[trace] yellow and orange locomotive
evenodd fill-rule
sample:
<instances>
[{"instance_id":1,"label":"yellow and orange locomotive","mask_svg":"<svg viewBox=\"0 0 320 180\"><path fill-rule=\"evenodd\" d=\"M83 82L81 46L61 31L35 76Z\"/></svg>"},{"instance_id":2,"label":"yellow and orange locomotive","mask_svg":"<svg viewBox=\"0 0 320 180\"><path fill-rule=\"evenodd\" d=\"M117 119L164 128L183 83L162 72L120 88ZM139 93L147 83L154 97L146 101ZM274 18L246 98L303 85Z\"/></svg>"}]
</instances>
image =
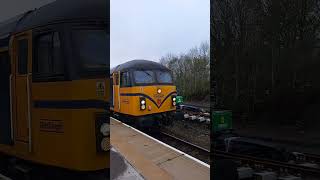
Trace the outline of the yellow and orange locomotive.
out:
<instances>
[{"instance_id":1,"label":"yellow and orange locomotive","mask_svg":"<svg viewBox=\"0 0 320 180\"><path fill-rule=\"evenodd\" d=\"M173 113L176 109L176 96L177 94L175 85L173 83L172 74L168 68L156 62L145 60L133 60L117 66L111 70L111 96L110 106L114 116L118 116L119 118L124 120L128 123L135 125L142 128L156 127L162 123L168 123L172 119Z\"/></svg>"},{"instance_id":2,"label":"yellow and orange locomotive","mask_svg":"<svg viewBox=\"0 0 320 180\"><path fill-rule=\"evenodd\" d=\"M58 168L72 170L76 172L95 172L109 168L109 142L110 132L108 128L109 118L109 108L108 104L109 96L109 82L108 51L109 25L107 13L107 4L105 0L95 0L91 1L83 0L59 0L37 9L15 17L0 24L0 165L10 159L17 160L4 166L16 167L21 164L43 165Z\"/></svg>"}]
</instances>

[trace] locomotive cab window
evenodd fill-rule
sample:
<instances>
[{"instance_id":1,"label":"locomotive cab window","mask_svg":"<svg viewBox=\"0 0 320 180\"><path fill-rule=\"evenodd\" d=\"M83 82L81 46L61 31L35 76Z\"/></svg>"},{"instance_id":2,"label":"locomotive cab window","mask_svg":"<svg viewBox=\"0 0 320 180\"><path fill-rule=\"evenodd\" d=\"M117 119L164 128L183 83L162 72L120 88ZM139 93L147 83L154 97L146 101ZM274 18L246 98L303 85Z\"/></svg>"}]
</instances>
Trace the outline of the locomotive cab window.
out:
<instances>
[{"instance_id":1,"label":"locomotive cab window","mask_svg":"<svg viewBox=\"0 0 320 180\"><path fill-rule=\"evenodd\" d=\"M121 79L120 86L123 87L130 87L131 85L130 75L129 72L121 72L121 77L120 81Z\"/></svg>"},{"instance_id":2,"label":"locomotive cab window","mask_svg":"<svg viewBox=\"0 0 320 180\"><path fill-rule=\"evenodd\" d=\"M73 47L74 45L75 58L79 60L80 66L80 70L82 74L93 73L105 74L107 68L108 70L108 63L106 57L109 57L108 52L109 51L108 46L108 38L107 33L105 29L90 30L86 29L87 30L78 29L73 31L72 35Z\"/></svg>"},{"instance_id":3,"label":"locomotive cab window","mask_svg":"<svg viewBox=\"0 0 320 180\"><path fill-rule=\"evenodd\" d=\"M33 64L33 71L35 75L43 77L52 77L63 76L64 72L64 62L62 57L62 53L61 44L58 32L51 32L53 33L48 33L40 35L36 38L35 61Z\"/></svg>"},{"instance_id":4,"label":"locomotive cab window","mask_svg":"<svg viewBox=\"0 0 320 180\"><path fill-rule=\"evenodd\" d=\"M19 40L18 43L18 48L19 52L18 57L18 73L21 74L25 74L27 73L28 57L28 40L26 39L22 39L24 40Z\"/></svg>"},{"instance_id":5,"label":"locomotive cab window","mask_svg":"<svg viewBox=\"0 0 320 180\"><path fill-rule=\"evenodd\" d=\"M155 83L155 76L153 71L149 70L137 70L133 72L134 76L134 80L136 84L151 84Z\"/></svg>"},{"instance_id":6,"label":"locomotive cab window","mask_svg":"<svg viewBox=\"0 0 320 180\"><path fill-rule=\"evenodd\" d=\"M165 71L156 71L156 73L157 79L160 84L163 83L165 84L169 84L173 83L172 77L170 73L171 72Z\"/></svg>"},{"instance_id":7,"label":"locomotive cab window","mask_svg":"<svg viewBox=\"0 0 320 180\"><path fill-rule=\"evenodd\" d=\"M172 77L169 71L157 70L137 70L133 72L134 82L136 85L155 84L172 84L173 82Z\"/></svg>"}]
</instances>

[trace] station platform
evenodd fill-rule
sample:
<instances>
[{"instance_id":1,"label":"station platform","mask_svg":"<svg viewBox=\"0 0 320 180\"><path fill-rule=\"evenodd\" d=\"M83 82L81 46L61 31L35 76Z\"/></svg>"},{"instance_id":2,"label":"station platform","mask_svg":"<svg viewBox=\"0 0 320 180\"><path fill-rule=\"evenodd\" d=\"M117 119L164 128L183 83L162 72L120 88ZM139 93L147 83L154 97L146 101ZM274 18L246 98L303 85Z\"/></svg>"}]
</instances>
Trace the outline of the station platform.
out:
<instances>
[{"instance_id":1,"label":"station platform","mask_svg":"<svg viewBox=\"0 0 320 180\"><path fill-rule=\"evenodd\" d=\"M12 180L12 179L1 174L0 175L0 180Z\"/></svg>"},{"instance_id":2,"label":"station platform","mask_svg":"<svg viewBox=\"0 0 320 180\"><path fill-rule=\"evenodd\" d=\"M117 149L111 148L110 154L111 160L110 175L110 179L113 180L144 180L144 179L134 167L116 150Z\"/></svg>"},{"instance_id":3,"label":"station platform","mask_svg":"<svg viewBox=\"0 0 320 180\"><path fill-rule=\"evenodd\" d=\"M125 124L113 118L110 118L111 144L112 148L111 157L112 162L117 162L112 159L117 157L123 161L125 166L122 171L118 169L122 165L111 163L111 176L118 176L111 178L120 179L134 179L141 180L139 179L158 180L210 180L210 167L209 165L186 154L176 149L153 138L144 133ZM115 172L117 168L119 172Z\"/></svg>"}]
</instances>

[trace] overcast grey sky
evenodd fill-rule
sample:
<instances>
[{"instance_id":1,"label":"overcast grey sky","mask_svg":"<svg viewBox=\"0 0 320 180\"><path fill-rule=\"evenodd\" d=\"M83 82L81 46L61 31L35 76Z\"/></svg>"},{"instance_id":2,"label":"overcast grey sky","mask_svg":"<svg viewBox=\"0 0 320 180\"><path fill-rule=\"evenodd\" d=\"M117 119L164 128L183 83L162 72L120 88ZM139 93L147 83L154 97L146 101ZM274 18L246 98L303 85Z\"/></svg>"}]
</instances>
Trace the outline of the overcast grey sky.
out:
<instances>
[{"instance_id":1,"label":"overcast grey sky","mask_svg":"<svg viewBox=\"0 0 320 180\"><path fill-rule=\"evenodd\" d=\"M191 48L198 45L204 41L209 41L210 23L210 0L111 0L111 38L110 43L111 47L111 58L110 63L111 67L133 59L147 59L157 61L163 56L169 53L181 54L187 51ZM5 0L0 7L0 22L31 9L36 8L55 0Z\"/></svg>"},{"instance_id":2,"label":"overcast grey sky","mask_svg":"<svg viewBox=\"0 0 320 180\"><path fill-rule=\"evenodd\" d=\"M21 14L27 11L41 6L54 1L56 0L1 0L0 13L0 22L15 16L16 15Z\"/></svg>"},{"instance_id":3,"label":"overcast grey sky","mask_svg":"<svg viewBox=\"0 0 320 180\"><path fill-rule=\"evenodd\" d=\"M205 41L209 42L210 26L210 0L111 0L111 53L111 59L110 66L112 67L132 59L147 59L157 61L163 56L169 53L179 54L187 52L191 48L200 45L200 43Z\"/></svg>"}]
</instances>

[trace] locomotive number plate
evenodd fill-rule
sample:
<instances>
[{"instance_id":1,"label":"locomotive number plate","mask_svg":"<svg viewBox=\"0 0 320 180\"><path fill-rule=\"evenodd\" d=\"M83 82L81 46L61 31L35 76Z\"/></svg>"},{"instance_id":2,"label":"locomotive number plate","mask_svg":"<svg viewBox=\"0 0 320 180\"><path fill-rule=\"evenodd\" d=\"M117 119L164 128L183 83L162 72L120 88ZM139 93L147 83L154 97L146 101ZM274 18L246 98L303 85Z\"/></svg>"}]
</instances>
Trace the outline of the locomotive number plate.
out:
<instances>
[{"instance_id":1,"label":"locomotive number plate","mask_svg":"<svg viewBox=\"0 0 320 180\"><path fill-rule=\"evenodd\" d=\"M40 119L40 131L45 132L62 133L64 132L64 124L62 120L52 120L44 119Z\"/></svg>"}]
</instances>

